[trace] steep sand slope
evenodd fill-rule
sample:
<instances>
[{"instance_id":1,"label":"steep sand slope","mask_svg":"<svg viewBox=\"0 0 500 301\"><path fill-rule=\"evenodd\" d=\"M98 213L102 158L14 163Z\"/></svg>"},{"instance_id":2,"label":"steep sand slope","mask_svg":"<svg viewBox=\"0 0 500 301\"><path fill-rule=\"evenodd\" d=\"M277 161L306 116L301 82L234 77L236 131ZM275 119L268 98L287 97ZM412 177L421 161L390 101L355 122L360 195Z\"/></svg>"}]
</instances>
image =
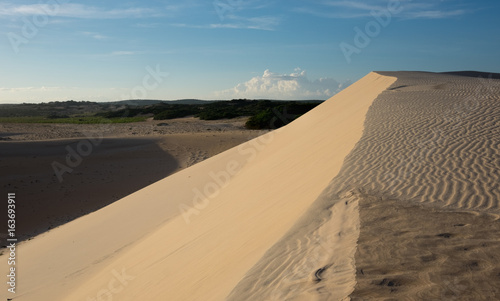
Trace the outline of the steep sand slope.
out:
<instances>
[{"instance_id":1,"label":"steep sand slope","mask_svg":"<svg viewBox=\"0 0 500 301\"><path fill-rule=\"evenodd\" d=\"M23 280L15 300L89 300L93 298L125 300L223 300L246 273L297 221L317 198L340 169L344 160L361 136L366 113L373 100L397 79L392 77L371 73L358 82L283 129L267 134L207 160L147 187L109 206L45 234L19 247L19 268ZM347 239L338 241L338 248L350 249L351 259L342 258L348 267L355 249L355 235ZM355 218L345 223L333 223L329 232L337 233L345 225L349 224L348 234L357 229L357 222ZM333 214L356 216L356 201ZM347 272L348 280L343 284L347 293L355 286L352 265Z\"/></svg>"}]
</instances>

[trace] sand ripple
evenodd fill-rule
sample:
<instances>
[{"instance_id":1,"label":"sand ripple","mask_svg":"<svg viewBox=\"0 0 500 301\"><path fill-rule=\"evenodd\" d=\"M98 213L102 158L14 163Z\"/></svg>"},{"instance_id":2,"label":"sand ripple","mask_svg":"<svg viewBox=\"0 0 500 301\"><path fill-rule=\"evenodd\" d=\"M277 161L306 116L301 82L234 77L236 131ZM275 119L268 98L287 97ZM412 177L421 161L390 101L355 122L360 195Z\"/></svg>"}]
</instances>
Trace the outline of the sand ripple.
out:
<instances>
[{"instance_id":1,"label":"sand ripple","mask_svg":"<svg viewBox=\"0 0 500 301\"><path fill-rule=\"evenodd\" d=\"M415 201L453 208L480 210L498 210L500 197L499 183L500 179L500 80L485 79L414 72L399 72L397 82L375 100L367 115L364 135L351 154L347 157L341 173L334 182L341 190L360 189L365 193ZM383 75L394 75L389 72Z\"/></svg>"}]
</instances>

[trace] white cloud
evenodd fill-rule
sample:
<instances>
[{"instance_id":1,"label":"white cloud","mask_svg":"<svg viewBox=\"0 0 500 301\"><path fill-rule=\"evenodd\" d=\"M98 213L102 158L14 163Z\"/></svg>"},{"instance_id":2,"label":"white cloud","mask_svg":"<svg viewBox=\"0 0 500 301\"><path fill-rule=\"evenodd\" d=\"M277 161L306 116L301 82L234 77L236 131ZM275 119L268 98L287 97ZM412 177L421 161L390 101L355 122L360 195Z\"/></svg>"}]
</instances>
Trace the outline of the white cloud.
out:
<instances>
[{"instance_id":1,"label":"white cloud","mask_svg":"<svg viewBox=\"0 0 500 301\"><path fill-rule=\"evenodd\" d=\"M216 0L211 2L220 22L209 24L208 28L216 29L220 28L266 30L271 31L276 29L281 22L281 17L261 13L262 10L268 8L271 4L272 1L258 0L246 0L244 1L240 0L234 1Z\"/></svg>"},{"instance_id":2,"label":"white cloud","mask_svg":"<svg viewBox=\"0 0 500 301\"><path fill-rule=\"evenodd\" d=\"M246 18L234 16L227 17L225 22L219 23L210 24L202 25L197 25L182 23L173 23L169 25L177 27L191 28L206 29L247 29L262 30L273 31L280 23L281 18L277 17L268 16L262 17L256 17Z\"/></svg>"},{"instance_id":3,"label":"white cloud","mask_svg":"<svg viewBox=\"0 0 500 301\"><path fill-rule=\"evenodd\" d=\"M46 100L45 96L50 95L55 95L65 88L60 87L46 86L40 86L38 87L30 86L27 87L15 87L11 88L7 87L0 87L0 104L10 103L33 102L39 102L43 100Z\"/></svg>"},{"instance_id":4,"label":"white cloud","mask_svg":"<svg viewBox=\"0 0 500 301\"><path fill-rule=\"evenodd\" d=\"M80 32L84 35L98 40L103 40L108 39L108 37L99 33L91 32Z\"/></svg>"},{"instance_id":5,"label":"white cloud","mask_svg":"<svg viewBox=\"0 0 500 301\"><path fill-rule=\"evenodd\" d=\"M280 23L280 17L269 16L253 17L248 18L232 15L231 15L226 18L226 22L218 24L211 24L211 28L229 28L246 29L269 30L274 30Z\"/></svg>"},{"instance_id":6,"label":"white cloud","mask_svg":"<svg viewBox=\"0 0 500 301\"><path fill-rule=\"evenodd\" d=\"M372 10L376 10L383 9L383 7L375 3L371 4L365 2L361 3L362 2L348 1L328 1L324 3L329 6L340 7L353 9L368 10L368 11Z\"/></svg>"},{"instance_id":7,"label":"white cloud","mask_svg":"<svg viewBox=\"0 0 500 301\"><path fill-rule=\"evenodd\" d=\"M137 53L133 51L115 51L110 54L113 56L118 56L129 55L133 55Z\"/></svg>"},{"instance_id":8,"label":"white cloud","mask_svg":"<svg viewBox=\"0 0 500 301\"><path fill-rule=\"evenodd\" d=\"M331 78L322 78L314 80L310 80L307 76L306 71L296 68L291 74L280 74L265 70L262 76L255 77L246 82L239 84L233 88L221 91L215 92L216 97L222 99L241 98L264 99L296 100L309 99L326 99L332 96L349 85L350 82L341 83Z\"/></svg>"},{"instance_id":9,"label":"white cloud","mask_svg":"<svg viewBox=\"0 0 500 301\"><path fill-rule=\"evenodd\" d=\"M434 10L430 10L418 11L410 13L407 14L407 17L413 19L421 18L430 19L440 19L449 17L458 16L465 14L466 12L465 10L459 9L460 10L446 11Z\"/></svg>"},{"instance_id":10,"label":"white cloud","mask_svg":"<svg viewBox=\"0 0 500 301\"><path fill-rule=\"evenodd\" d=\"M32 91L37 92L56 91L62 88L58 87L50 87L42 86L40 87L20 87L12 88L0 87L0 92L12 93L23 92Z\"/></svg>"},{"instance_id":11,"label":"white cloud","mask_svg":"<svg viewBox=\"0 0 500 301\"><path fill-rule=\"evenodd\" d=\"M127 93L130 93L130 88L118 88L114 87L108 88L95 88L91 89L79 87L49 86L31 86L27 87L16 87L12 88L4 87L0 87L0 104L11 103L35 103L53 101L79 100L94 101L111 101L120 99L120 95Z\"/></svg>"},{"instance_id":12,"label":"white cloud","mask_svg":"<svg viewBox=\"0 0 500 301\"><path fill-rule=\"evenodd\" d=\"M320 1L317 6L297 7L293 9L295 12L304 13L326 18L345 19L371 17L371 11L386 11L388 7L387 0L348 1L337 1L328 0L324 1ZM438 19L454 17L467 14L470 10L462 9L458 9L458 5L454 7L452 3L447 3L443 6L443 1L427 0L401 0L400 3L401 12L394 15L396 17L406 19Z\"/></svg>"},{"instance_id":13,"label":"white cloud","mask_svg":"<svg viewBox=\"0 0 500 301\"><path fill-rule=\"evenodd\" d=\"M139 23L135 24L136 27L143 28L157 28L161 26L163 24L161 23L156 22L154 23Z\"/></svg>"},{"instance_id":14,"label":"white cloud","mask_svg":"<svg viewBox=\"0 0 500 301\"><path fill-rule=\"evenodd\" d=\"M3 3L0 6L0 16L19 16L42 15L77 18L96 19L109 19L132 18L159 16L159 11L154 9L137 7L136 8L116 9L107 9L96 7L73 3L56 4L40 4L18 5Z\"/></svg>"}]
</instances>

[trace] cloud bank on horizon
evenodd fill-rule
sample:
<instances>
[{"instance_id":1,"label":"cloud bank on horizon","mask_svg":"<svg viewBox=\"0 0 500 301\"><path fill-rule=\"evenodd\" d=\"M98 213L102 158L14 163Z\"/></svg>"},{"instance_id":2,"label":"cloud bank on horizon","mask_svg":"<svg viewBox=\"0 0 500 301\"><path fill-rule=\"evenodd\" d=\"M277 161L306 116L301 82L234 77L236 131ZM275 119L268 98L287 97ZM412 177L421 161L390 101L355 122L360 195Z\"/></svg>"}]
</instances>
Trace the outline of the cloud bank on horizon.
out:
<instances>
[{"instance_id":1,"label":"cloud bank on horizon","mask_svg":"<svg viewBox=\"0 0 500 301\"><path fill-rule=\"evenodd\" d=\"M307 76L307 71L296 68L291 74L282 74L271 72L268 68L264 71L263 75L254 77L247 81L239 84L232 88L221 91L215 93L216 97L222 99L240 98L261 99L299 100L305 99L310 100L326 100L351 84L351 81L346 81L341 83L332 78L321 78L314 80L310 80Z\"/></svg>"},{"instance_id":2,"label":"cloud bank on horizon","mask_svg":"<svg viewBox=\"0 0 500 301\"><path fill-rule=\"evenodd\" d=\"M325 100L329 98L352 84L350 80L340 82L332 78L321 78L313 80L309 79L306 71L296 67L293 73L287 74L276 73L266 69L261 76L256 76L232 88L213 92L212 95L203 98L208 100L215 99L220 100L241 99L239 98L256 99L297 100ZM110 93L119 94L121 96L108 100L115 101L127 99L147 98L167 100L174 100L174 99L155 94L150 96L137 93L131 93L130 89L122 88L94 89L94 96L83 89L76 87L43 87L32 87L10 88L0 87L0 98L8 99L20 94L28 102L45 102L57 100L80 100L99 101L102 96ZM34 93L39 97L35 99L29 98ZM79 98L74 98L73 95L79 95ZM62 99L57 95L63 95Z\"/></svg>"}]
</instances>

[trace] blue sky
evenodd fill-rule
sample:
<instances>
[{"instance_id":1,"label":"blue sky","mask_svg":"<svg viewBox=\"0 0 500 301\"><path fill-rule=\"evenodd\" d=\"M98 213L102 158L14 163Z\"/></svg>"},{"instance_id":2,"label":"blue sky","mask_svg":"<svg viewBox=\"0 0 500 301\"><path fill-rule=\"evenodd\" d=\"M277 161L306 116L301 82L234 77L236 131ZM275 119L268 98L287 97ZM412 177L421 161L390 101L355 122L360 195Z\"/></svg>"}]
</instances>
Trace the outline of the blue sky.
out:
<instances>
[{"instance_id":1,"label":"blue sky","mask_svg":"<svg viewBox=\"0 0 500 301\"><path fill-rule=\"evenodd\" d=\"M102 1L39 0L34 1L0 1L0 103L76 100L107 101L133 98L164 99L196 98L205 99L258 98L293 99L326 99L372 70L416 70L435 71L472 70L500 72L500 41L498 17L500 13L500 1L494 0L373 0L367 1L301 0L278 1L244 0L203 0L168 1L162 0L127 1L106 0Z\"/></svg>"}]
</instances>

